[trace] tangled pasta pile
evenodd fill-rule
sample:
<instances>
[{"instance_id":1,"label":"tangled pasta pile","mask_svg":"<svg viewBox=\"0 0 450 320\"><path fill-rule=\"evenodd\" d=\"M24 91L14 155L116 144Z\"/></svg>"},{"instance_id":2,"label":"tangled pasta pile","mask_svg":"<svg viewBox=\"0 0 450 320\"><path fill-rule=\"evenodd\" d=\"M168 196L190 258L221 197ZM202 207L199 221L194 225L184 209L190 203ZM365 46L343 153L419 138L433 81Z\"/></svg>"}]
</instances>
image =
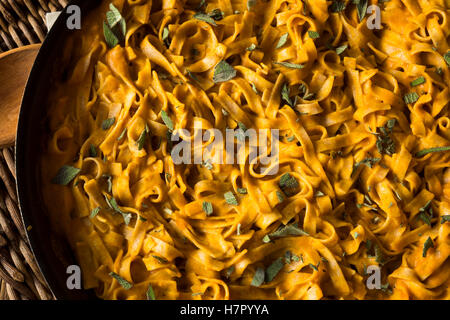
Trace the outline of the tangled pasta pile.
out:
<instances>
[{"instance_id":1,"label":"tangled pasta pile","mask_svg":"<svg viewBox=\"0 0 450 320\"><path fill-rule=\"evenodd\" d=\"M339 1L307 0L119 1L104 4L83 20L83 29L68 40L63 55L62 78L49 102L48 122L50 137L42 159L43 194L55 229L68 238L82 268L84 289L94 288L102 299L449 299L450 269L449 250L450 212L449 26L450 2L442 0ZM278 174L257 173L257 164L173 164L171 134L180 129L193 130L195 122L224 132L228 128L280 129ZM366 283L378 266L381 286L369 289ZM369 21L380 8L380 29L368 29ZM203 141L202 150L212 141Z\"/></svg>"}]
</instances>

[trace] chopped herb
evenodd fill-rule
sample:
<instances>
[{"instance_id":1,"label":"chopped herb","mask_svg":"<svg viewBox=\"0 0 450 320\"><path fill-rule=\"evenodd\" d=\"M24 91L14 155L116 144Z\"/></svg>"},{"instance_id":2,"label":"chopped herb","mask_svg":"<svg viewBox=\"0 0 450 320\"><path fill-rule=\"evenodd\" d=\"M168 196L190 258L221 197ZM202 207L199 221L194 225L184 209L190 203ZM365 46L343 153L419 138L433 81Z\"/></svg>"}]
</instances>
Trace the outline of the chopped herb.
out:
<instances>
[{"instance_id":1,"label":"chopped herb","mask_svg":"<svg viewBox=\"0 0 450 320\"><path fill-rule=\"evenodd\" d=\"M102 125L102 129L106 131L107 130L111 128L115 121L115 120L114 116L113 118L109 118L103 121L101 127Z\"/></svg>"},{"instance_id":2,"label":"chopped herb","mask_svg":"<svg viewBox=\"0 0 450 320\"><path fill-rule=\"evenodd\" d=\"M318 267L311 263L309 263L309 266L316 271L320 271L318 269Z\"/></svg>"},{"instance_id":3,"label":"chopped herb","mask_svg":"<svg viewBox=\"0 0 450 320\"><path fill-rule=\"evenodd\" d=\"M291 135L293 136L287 138L286 140L289 142L293 142L295 139L295 135Z\"/></svg>"},{"instance_id":4,"label":"chopped herb","mask_svg":"<svg viewBox=\"0 0 450 320\"><path fill-rule=\"evenodd\" d=\"M152 255L152 257L159 261L161 264L167 264L169 261L166 259L162 257L154 255Z\"/></svg>"},{"instance_id":5,"label":"chopped herb","mask_svg":"<svg viewBox=\"0 0 450 320\"><path fill-rule=\"evenodd\" d=\"M243 194L247 194L248 192L246 188L238 188L237 191L238 193Z\"/></svg>"},{"instance_id":6,"label":"chopped herb","mask_svg":"<svg viewBox=\"0 0 450 320\"><path fill-rule=\"evenodd\" d=\"M93 209L90 214L89 218L92 219L98 214L101 208L102 207L97 207Z\"/></svg>"},{"instance_id":7,"label":"chopped herb","mask_svg":"<svg viewBox=\"0 0 450 320\"><path fill-rule=\"evenodd\" d=\"M442 216L441 217L441 224L444 224L446 222L450 222L450 215L444 215Z\"/></svg>"},{"instance_id":8,"label":"chopped herb","mask_svg":"<svg viewBox=\"0 0 450 320\"><path fill-rule=\"evenodd\" d=\"M92 144L90 144L89 152L89 156L92 157L97 157L97 152L96 147Z\"/></svg>"},{"instance_id":9,"label":"chopped herb","mask_svg":"<svg viewBox=\"0 0 450 320\"><path fill-rule=\"evenodd\" d=\"M430 247L434 248L434 244L431 238L429 236L424 243L422 256L425 257L426 257L427 252Z\"/></svg>"},{"instance_id":10,"label":"chopped herb","mask_svg":"<svg viewBox=\"0 0 450 320\"><path fill-rule=\"evenodd\" d=\"M265 281L267 282L271 282L281 270L282 269L284 265L283 258L278 258L266 269L265 274Z\"/></svg>"},{"instance_id":11,"label":"chopped herb","mask_svg":"<svg viewBox=\"0 0 450 320\"><path fill-rule=\"evenodd\" d=\"M127 128L124 128L124 129L120 135L117 139L119 141L123 139L127 131Z\"/></svg>"},{"instance_id":12,"label":"chopped herb","mask_svg":"<svg viewBox=\"0 0 450 320\"><path fill-rule=\"evenodd\" d=\"M319 38L320 36L320 34L316 31L308 31L308 34L310 38L315 39Z\"/></svg>"},{"instance_id":13,"label":"chopped herb","mask_svg":"<svg viewBox=\"0 0 450 320\"><path fill-rule=\"evenodd\" d=\"M151 286L153 285L149 285L149 286L146 293L147 300L156 300L156 298L153 287Z\"/></svg>"},{"instance_id":14,"label":"chopped herb","mask_svg":"<svg viewBox=\"0 0 450 320\"><path fill-rule=\"evenodd\" d=\"M428 154L438 152L443 152L450 151L450 146L445 146L447 147L438 147L426 149L420 151L415 154L415 157L420 158Z\"/></svg>"},{"instance_id":15,"label":"chopped herb","mask_svg":"<svg viewBox=\"0 0 450 320\"><path fill-rule=\"evenodd\" d=\"M290 91L289 87L287 83L285 83L282 88L281 93L282 99L287 102L289 106L293 107L294 106L292 101L289 95L290 95Z\"/></svg>"},{"instance_id":16,"label":"chopped herb","mask_svg":"<svg viewBox=\"0 0 450 320\"><path fill-rule=\"evenodd\" d=\"M121 286L126 290L127 290L131 289L133 285L129 282L114 272L110 272L109 275L118 281Z\"/></svg>"},{"instance_id":17,"label":"chopped herb","mask_svg":"<svg viewBox=\"0 0 450 320\"><path fill-rule=\"evenodd\" d=\"M269 243L271 240L269 235L265 235L262 239L263 243Z\"/></svg>"},{"instance_id":18,"label":"chopped herb","mask_svg":"<svg viewBox=\"0 0 450 320\"><path fill-rule=\"evenodd\" d=\"M447 51L444 55L443 57L449 67L450 67L450 51Z\"/></svg>"},{"instance_id":19,"label":"chopped herb","mask_svg":"<svg viewBox=\"0 0 450 320\"><path fill-rule=\"evenodd\" d=\"M139 216L139 220L145 222L147 221L147 219L140 215Z\"/></svg>"},{"instance_id":20,"label":"chopped herb","mask_svg":"<svg viewBox=\"0 0 450 320\"><path fill-rule=\"evenodd\" d=\"M230 278L230 276L234 273L235 269L235 266L230 266L226 271L226 277L229 278Z\"/></svg>"},{"instance_id":21,"label":"chopped herb","mask_svg":"<svg viewBox=\"0 0 450 320\"><path fill-rule=\"evenodd\" d=\"M318 190L315 194L315 197L322 197L326 195L322 192L322 191Z\"/></svg>"},{"instance_id":22,"label":"chopped herb","mask_svg":"<svg viewBox=\"0 0 450 320\"><path fill-rule=\"evenodd\" d=\"M256 84L251 83L252 89L256 94L259 94L259 91L258 91L256 86L254 85Z\"/></svg>"},{"instance_id":23,"label":"chopped herb","mask_svg":"<svg viewBox=\"0 0 450 320\"><path fill-rule=\"evenodd\" d=\"M295 223L296 224L292 224L281 227L277 230L269 234L270 239L271 238L278 238L292 236L299 236L297 235L304 236L309 236L309 234L303 230L299 228L297 224Z\"/></svg>"},{"instance_id":24,"label":"chopped herb","mask_svg":"<svg viewBox=\"0 0 450 320\"><path fill-rule=\"evenodd\" d=\"M163 29L162 38L163 42L165 43L168 48L170 46L169 37L169 31L168 27L166 27Z\"/></svg>"},{"instance_id":25,"label":"chopped herb","mask_svg":"<svg viewBox=\"0 0 450 320\"><path fill-rule=\"evenodd\" d=\"M304 65L292 63L290 62L274 62L272 63L277 64L283 66L287 68L296 69L303 69L304 67Z\"/></svg>"},{"instance_id":26,"label":"chopped herb","mask_svg":"<svg viewBox=\"0 0 450 320\"><path fill-rule=\"evenodd\" d=\"M374 134L377 136L376 146L380 154L387 154L392 156L396 151L396 146L395 142L392 138L392 134L396 121L395 119L390 119L386 124L385 126L377 128L377 133Z\"/></svg>"},{"instance_id":27,"label":"chopped herb","mask_svg":"<svg viewBox=\"0 0 450 320\"><path fill-rule=\"evenodd\" d=\"M111 199L108 198L107 195L104 195L106 201L109 207L116 212L121 214L123 217L125 223L127 226L130 222L131 218L131 215L132 214L123 212L119 207L114 197L111 197Z\"/></svg>"},{"instance_id":28,"label":"chopped herb","mask_svg":"<svg viewBox=\"0 0 450 320\"><path fill-rule=\"evenodd\" d=\"M336 48L336 53L339 55L343 53L348 47L348 45L346 44L341 46L340 46Z\"/></svg>"},{"instance_id":29,"label":"chopped herb","mask_svg":"<svg viewBox=\"0 0 450 320\"><path fill-rule=\"evenodd\" d=\"M63 185L67 185L78 175L81 170L81 169L66 165L63 165L59 170L56 175L52 180L51 182L54 184Z\"/></svg>"},{"instance_id":30,"label":"chopped herb","mask_svg":"<svg viewBox=\"0 0 450 320\"><path fill-rule=\"evenodd\" d=\"M285 173L280 179L279 184L280 187L283 192L288 196L294 195L293 194L295 189L299 187L299 184L295 177L291 176L289 173Z\"/></svg>"},{"instance_id":31,"label":"chopped herb","mask_svg":"<svg viewBox=\"0 0 450 320\"><path fill-rule=\"evenodd\" d=\"M356 163L354 166L353 171L351 175L352 176L360 166L360 165L364 164L365 165L369 168L372 168L375 164L381 160L381 158L366 158L361 161Z\"/></svg>"},{"instance_id":32,"label":"chopped herb","mask_svg":"<svg viewBox=\"0 0 450 320\"><path fill-rule=\"evenodd\" d=\"M256 45L252 43L249 47L246 48L247 51L253 51L258 47Z\"/></svg>"},{"instance_id":33,"label":"chopped herb","mask_svg":"<svg viewBox=\"0 0 450 320\"><path fill-rule=\"evenodd\" d=\"M106 22L103 22L103 29L105 40L109 48L113 48L120 43L118 38L107 24Z\"/></svg>"},{"instance_id":34,"label":"chopped herb","mask_svg":"<svg viewBox=\"0 0 450 320\"><path fill-rule=\"evenodd\" d=\"M235 196L232 192L229 191L224 194L224 197L227 203L233 205L238 205L238 202Z\"/></svg>"},{"instance_id":35,"label":"chopped herb","mask_svg":"<svg viewBox=\"0 0 450 320\"><path fill-rule=\"evenodd\" d=\"M241 225L240 222L237 226L237 235L241 235Z\"/></svg>"},{"instance_id":36,"label":"chopped herb","mask_svg":"<svg viewBox=\"0 0 450 320\"><path fill-rule=\"evenodd\" d=\"M279 40L277 44L276 49L280 48L286 44L289 34L287 33L286 33L282 35Z\"/></svg>"},{"instance_id":37,"label":"chopped herb","mask_svg":"<svg viewBox=\"0 0 450 320\"><path fill-rule=\"evenodd\" d=\"M208 15L204 13L195 13L193 17L194 18L198 20L206 22L214 26L218 26L217 25L215 21L215 20Z\"/></svg>"},{"instance_id":38,"label":"chopped herb","mask_svg":"<svg viewBox=\"0 0 450 320\"><path fill-rule=\"evenodd\" d=\"M331 4L330 8L331 12L336 13L341 12L345 10L346 6L345 2L339 1L335 1Z\"/></svg>"},{"instance_id":39,"label":"chopped herb","mask_svg":"<svg viewBox=\"0 0 450 320\"><path fill-rule=\"evenodd\" d=\"M199 296L204 294L202 292L198 292L196 293L192 293L191 297L192 296Z\"/></svg>"},{"instance_id":40,"label":"chopped herb","mask_svg":"<svg viewBox=\"0 0 450 320\"><path fill-rule=\"evenodd\" d=\"M419 95L417 93L413 92L406 94L403 98L405 103L408 104L412 104L419 100Z\"/></svg>"},{"instance_id":41,"label":"chopped herb","mask_svg":"<svg viewBox=\"0 0 450 320\"><path fill-rule=\"evenodd\" d=\"M410 83L411 87L415 87L422 84L426 82L426 79L422 76L414 80Z\"/></svg>"},{"instance_id":42,"label":"chopped herb","mask_svg":"<svg viewBox=\"0 0 450 320\"><path fill-rule=\"evenodd\" d=\"M208 13L208 15L216 21L219 21L223 19L225 14L219 9L215 9Z\"/></svg>"},{"instance_id":43,"label":"chopped herb","mask_svg":"<svg viewBox=\"0 0 450 320\"><path fill-rule=\"evenodd\" d=\"M171 119L168 115L165 110L161 110L161 116L163 121L169 130L169 131L173 131L174 130L174 126L172 121Z\"/></svg>"},{"instance_id":44,"label":"chopped herb","mask_svg":"<svg viewBox=\"0 0 450 320\"><path fill-rule=\"evenodd\" d=\"M366 15L368 6L368 0L356 0L357 13L358 15L359 21L362 21Z\"/></svg>"},{"instance_id":45,"label":"chopped herb","mask_svg":"<svg viewBox=\"0 0 450 320\"><path fill-rule=\"evenodd\" d=\"M105 175L102 175L102 177L107 179L107 183L108 187L107 189L110 194L112 190L112 176L107 174L103 174Z\"/></svg>"},{"instance_id":46,"label":"chopped herb","mask_svg":"<svg viewBox=\"0 0 450 320\"><path fill-rule=\"evenodd\" d=\"M142 150L145 144L147 137L147 135L149 131L147 124L145 128L142 132L137 141L138 149L138 150Z\"/></svg>"},{"instance_id":47,"label":"chopped herb","mask_svg":"<svg viewBox=\"0 0 450 320\"><path fill-rule=\"evenodd\" d=\"M126 23L119 10L111 3L109 7L110 9L106 14L106 21L103 22L103 29L105 38L107 45L111 48L115 47L120 41L125 38L126 32Z\"/></svg>"},{"instance_id":48,"label":"chopped herb","mask_svg":"<svg viewBox=\"0 0 450 320\"><path fill-rule=\"evenodd\" d=\"M209 170L212 170L213 169L213 165L211 164L210 160L207 160L203 162L202 165L204 167Z\"/></svg>"},{"instance_id":49,"label":"chopped herb","mask_svg":"<svg viewBox=\"0 0 450 320\"><path fill-rule=\"evenodd\" d=\"M225 61L221 60L216 66L214 70L214 72L213 81L216 83L225 82L232 79L236 76L237 73L235 69L229 64Z\"/></svg>"},{"instance_id":50,"label":"chopped herb","mask_svg":"<svg viewBox=\"0 0 450 320\"><path fill-rule=\"evenodd\" d=\"M259 267L258 267L255 272L253 279L252 278L251 286L259 287L264 281L265 277L265 272L263 268Z\"/></svg>"},{"instance_id":51,"label":"chopped herb","mask_svg":"<svg viewBox=\"0 0 450 320\"><path fill-rule=\"evenodd\" d=\"M282 203L283 202L285 198L282 192L278 190L277 189L276 193L279 203Z\"/></svg>"},{"instance_id":52,"label":"chopped herb","mask_svg":"<svg viewBox=\"0 0 450 320\"><path fill-rule=\"evenodd\" d=\"M211 202L204 201L202 205L202 208L204 212L205 212L207 216L210 216L213 212L213 207Z\"/></svg>"}]
</instances>

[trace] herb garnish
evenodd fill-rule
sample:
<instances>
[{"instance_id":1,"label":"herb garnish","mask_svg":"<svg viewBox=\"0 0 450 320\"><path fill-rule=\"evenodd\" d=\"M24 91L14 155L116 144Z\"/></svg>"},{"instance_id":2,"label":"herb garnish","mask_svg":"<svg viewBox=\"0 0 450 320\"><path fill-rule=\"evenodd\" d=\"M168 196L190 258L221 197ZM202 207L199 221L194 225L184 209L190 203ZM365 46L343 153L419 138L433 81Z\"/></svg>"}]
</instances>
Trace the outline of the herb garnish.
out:
<instances>
[{"instance_id":1,"label":"herb garnish","mask_svg":"<svg viewBox=\"0 0 450 320\"><path fill-rule=\"evenodd\" d=\"M119 207L114 197L110 197L112 198L110 200L107 195L104 195L106 202L110 208L116 212L121 214L123 217L125 223L127 226L130 222L131 218L131 215L132 214L123 212Z\"/></svg>"},{"instance_id":2,"label":"herb garnish","mask_svg":"<svg viewBox=\"0 0 450 320\"><path fill-rule=\"evenodd\" d=\"M429 236L424 243L422 255L424 257L426 257L427 252L429 248L434 248L434 244L431 238Z\"/></svg>"},{"instance_id":3,"label":"herb garnish","mask_svg":"<svg viewBox=\"0 0 450 320\"><path fill-rule=\"evenodd\" d=\"M345 10L346 6L345 2L339 1L335 1L331 4L330 8L331 12L336 13L340 12Z\"/></svg>"},{"instance_id":4,"label":"herb garnish","mask_svg":"<svg viewBox=\"0 0 450 320\"><path fill-rule=\"evenodd\" d=\"M156 300L156 298L152 285L149 285L149 286L146 293L147 300Z\"/></svg>"},{"instance_id":5,"label":"herb garnish","mask_svg":"<svg viewBox=\"0 0 450 320\"><path fill-rule=\"evenodd\" d=\"M360 22L363 20L366 15L368 6L368 0L354 0L352 1L356 4L358 17Z\"/></svg>"},{"instance_id":6,"label":"herb garnish","mask_svg":"<svg viewBox=\"0 0 450 320\"><path fill-rule=\"evenodd\" d=\"M171 133L174 130L174 126L172 121L170 117L168 115L165 110L161 110L161 117L163 121Z\"/></svg>"},{"instance_id":7,"label":"herb garnish","mask_svg":"<svg viewBox=\"0 0 450 320\"><path fill-rule=\"evenodd\" d=\"M403 98L405 103L408 104L412 104L419 100L419 95L415 92L410 92L412 93L407 93Z\"/></svg>"},{"instance_id":8,"label":"herb garnish","mask_svg":"<svg viewBox=\"0 0 450 320\"><path fill-rule=\"evenodd\" d=\"M442 216L441 217L441 224L444 224L446 222L450 222L450 215L444 215Z\"/></svg>"},{"instance_id":9,"label":"herb garnish","mask_svg":"<svg viewBox=\"0 0 450 320\"><path fill-rule=\"evenodd\" d=\"M236 75L237 73L235 69L229 64L225 61L222 60L215 66L213 78L214 83L226 82L227 81L233 79Z\"/></svg>"},{"instance_id":10,"label":"herb garnish","mask_svg":"<svg viewBox=\"0 0 450 320\"><path fill-rule=\"evenodd\" d=\"M376 144L377 148L381 155L382 154L387 154L391 156L396 152L396 147L395 142L392 138L391 135L393 131L396 121L395 119L392 119L388 120L385 126L377 128L377 133L373 133L377 136L377 140Z\"/></svg>"},{"instance_id":11,"label":"herb garnish","mask_svg":"<svg viewBox=\"0 0 450 320\"><path fill-rule=\"evenodd\" d=\"M310 38L315 39L319 38L320 36L320 34L316 31L312 30L314 31L308 31L308 34Z\"/></svg>"},{"instance_id":12,"label":"herb garnish","mask_svg":"<svg viewBox=\"0 0 450 320\"><path fill-rule=\"evenodd\" d=\"M450 67L450 51L447 51L444 55L443 57L449 67Z\"/></svg>"},{"instance_id":13,"label":"herb garnish","mask_svg":"<svg viewBox=\"0 0 450 320\"><path fill-rule=\"evenodd\" d=\"M224 194L224 197L227 203L233 205L238 205L238 202L235 196L232 192L229 191Z\"/></svg>"},{"instance_id":14,"label":"herb garnish","mask_svg":"<svg viewBox=\"0 0 450 320\"><path fill-rule=\"evenodd\" d=\"M97 157L97 152L96 147L92 144L90 144L89 152L89 156L92 157Z\"/></svg>"},{"instance_id":15,"label":"herb garnish","mask_svg":"<svg viewBox=\"0 0 450 320\"><path fill-rule=\"evenodd\" d=\"M92 219L98 214L101 209L101 207L97 207L93 209L90 214L89 218Z\"/></svg>"},{"instance_id":16,"label":"herb garnish","mask_svg":"<svg viewBox=\"0 0 450 320\"><path fill-rule=\"evenodd\" d=\"M116 139L119 141L123 139L127 131L127 128L124 128L122 132L118 138Z\"/></svg>"},{"instance_id":17,"label":"herb garnish","mask_svg":"<svg viewBox=\"0 0 450 320\"><path fill-rule=\"evenodd\" d=\"M289 106L293 107L294 105L290 97L290 89L287 83L284 83L284 84L281 91L281 95L283 100L287 102Z\"/></svg>"},{"instance_id":18,"label":"herb garnish","mask_svg":"<svg viewBox=\"0 0 450 320\"><path fill-rule=\"evenodd\" d=\"M271 282L281 270L282 269L284 265L283 260L283 258L278 258L266 269L265 274L265 281L267 282Z\"/></svg>"},{"instance_id":19,"label":"herb garnish","mask_svg":"<svg viewBox=\"0 0 450 320\"><path fill-rule=\"evenodd\" d=\"M276 193L279 203L282 203L283 202L285 198L282 192L278 190L277 189Z\"/></svg>"},{"instance_id":20,"label":"herb garnish","mask_svg":"<svg viewBox=\"0 0 450 320\"><path fill-rule=\"evenodd\" d=\"M202 210L205 212L207 216L210 216L213 212L213 207L211 202L204 201L202 205Z\"/></svg>"},{"instance_id":21,"label":"herb garnish","mask_svg":"<svg viewBox=\"0 0 450 320\"><path fill-rule=\"evenodd\" d=\"M340 46L335 49L337 54L339 55L343 53L348 47L348 45L346 44L341 46Z\"/></svg>"},{"instance_id":22,"label":"herb garnish","mask_svg":"<svg viewBox=\"0 0 450 320\"><path fill-rule=\"evenodd\" d=\"M144 129L139 137L137 141L138 149L138 150L142 150L144 146L147 139L147 136L149 132L149 129L147 125L146 125Z\"/></svg>"},{"instance_id":23,"label":"herb garnish","mask_svg":"<svg viewBox=\"0 0 450 320\"><path fill-rule=\"evenodd\" d=\"M126 24L125 20L122 16L118 9L111 3L109 7L111 9L106 14L106 21L103 22L103 27L104 35L107 45L111 48L115 47L121 41L125 38L126 32Z\"/></svg>"},{"instance_id":24,"label":"herb garnish","mask_svg":"<svg viewBox=\"0 0 450 320\"><path fill-rule=\"evenodd\" d=\"M415 154L415 157L420 158L428 154L437 152L441 152L450 151L450 146L445 146L447 147L438 147L426 149L420 151Z\"/></svg>"},{"instance_id":25,"label":"herb garnish","mask_svg":"<svg viewBox=\"0 0 450 320\"><path fill-rule=\"evenodd\" d=\"M292 224L281 227L277 230L264 237L263 240L264 243L270 242L272 238L278 238L292 236L308 236L309 234L303 230L299 228L297 223L293 223L295 224Z\"/></svg>"},{"instance_id":26,"label":"herb garnish","mask_svg":"<svg viewBox=\"0 0 450 320\"><path fill-rule=\"evenodd\" d=\"M214 26L218 26L217 25L214 19L209 16L208 14L202 13L195 13L193 17L194 18L198 20L206 22Z\"/></svg>"},{"instance_id":27,"label":"herb garnish","mask_svg":"<svg viewBox=\"0 0 450 320\"><path fill-rule=\"evenodd\" d=\"M415 87L422 84L426 82L426 79L422 76L414 80L410 83L411 87Z\"/></svg>"},{"instance_id":28,"label":"herb garnish","mask_svg":"<svg viewBox=\"0 0 450 320\"><path fill-rule=\"evenodd\" d=\"M419 209L420 214L419 212L418 218L420 219L428 225L431 226L431 220L433 216L433 210L431 206L431 200L429 200L423 207Z\"/></svg>"},{"instance_id":29,"label":"herb garnish","mask_svg":"<svg viewBox=\"0 0 450 320\"><path fill-rule=\"evenodd\" d=\"M273 64L277 64L283 66L287 68L296 69L303 69L305 65L299 64L288 62L273 62Z\"/></svg>"},{"instance_id":30,"label":"herb garnish","mask_svg":"<svg viewBox=\"0 0 450 320\"><path fill-rule=\"evenodd\" d=\"M81 169L66 165L63 165L59 170L56 175L52 180L51 182L54 184L63 185L67 185L78 175L81 170Z\"/></svg>"},{"instance_id":31,"label":"herb garnish","mask_svg":"<svg viewBox=\"0 0 450 320\"><path fill-rule=\"evenodd\" d=\"M111 118L109 118L104 120L102 123L102 129L106 131L107 130L110 128L111 128L115 121L115 117Z\"/></svg>"},{"instance_id":32,"label":"herb garnish","mask_svg":"<svg viewBox=\"0 0 450 320\"><path fill-rule=\"evenodd\" d=\"M131 289L133 285L129 282L120 276L118 274L114 272L110 272L109 275L118 281L121 286L126 290L127 290Z\"/></svg>"},{"instance_id":33,"label":"herb garnish","mask_svg":"<svg viewBox=\"0 0 450 320\"><path fill-rule=\"evenodd\" d=\"M281 189L287 196L291 196L295 193L295 189L299 187L299 184L295 177L292 176L288 173L286 173L280 178L279 185Z\"/></svg>"},{"instance_id":34,"label":"herb garnish","mask_svg":"<svg viewBox=\"0 0 450 320\"><path fill-rule=\"evenodd\" d=\"M287 41L289 35L290 34L286 33L282 35L279 40L277 44L276 49L278 49L285 45Z\"/></svg>"},{"instance_id":35,"label":"herb garnish","mask_svg":"<svg viewBox=\"0 0 450 320\"><path fill-rule=\"evenodd\" d=\"M247 194L248 192L246 188L238 188L237 191L238 193L243 194Z\"/></svg>"},{"instance_id":36,"label":"herb garnish","mask_svg":"<svg viewBox=\"0 0 450 320\"><path fill-rule=\"evenodd\" d=\"M258 47L253 43L248 47L245 49L248 51L253 51Z\"/></svg>"},{"instance_id":37,"label":"herb garnish","mask_svg":"<svg viewBox=\"0 0 450 320\"><path fill-rule=\"evenodd\" d=\"M255 272L254 276L251 283L251 286L259 287L264 281L265 277L265 272L263 268L262 267L258 267Z\"/></svg>"}]
</instances>

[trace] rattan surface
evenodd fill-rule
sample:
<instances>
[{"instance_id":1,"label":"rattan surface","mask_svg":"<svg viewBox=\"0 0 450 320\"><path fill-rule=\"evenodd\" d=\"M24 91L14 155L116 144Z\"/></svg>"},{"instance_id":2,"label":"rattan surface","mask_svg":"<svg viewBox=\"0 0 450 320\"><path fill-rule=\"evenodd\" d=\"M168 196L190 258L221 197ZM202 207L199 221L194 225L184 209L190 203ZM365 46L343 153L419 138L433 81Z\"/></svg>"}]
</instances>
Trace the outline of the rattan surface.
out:
<instances>
[{"instance_id":1,"label":"rattan surface","mask_svg":"<svg viewBox=\"0 0 450 320\"><path fill-rule=\"evenodd\" d=\"M13 147L0 150L0 287L0 300L21 300L38 299L47 300L53 298L37 266L26 238L18 207L15 182L15 174L14 151ZM0 0L0 53L14 48L43 41L47 30L45 23L45 13L61 10L67 4L68 0Z\"/></svg>"}]
</instances>

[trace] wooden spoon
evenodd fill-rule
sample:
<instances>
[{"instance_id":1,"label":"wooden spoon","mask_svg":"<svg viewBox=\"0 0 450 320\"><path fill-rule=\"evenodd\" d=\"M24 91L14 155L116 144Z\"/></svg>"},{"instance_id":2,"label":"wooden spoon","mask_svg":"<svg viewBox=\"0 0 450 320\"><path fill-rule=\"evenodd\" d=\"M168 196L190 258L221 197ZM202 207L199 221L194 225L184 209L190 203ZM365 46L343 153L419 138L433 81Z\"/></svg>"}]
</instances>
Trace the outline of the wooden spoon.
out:
<instances>
[{"instance_id":1,"label":"wooden spoon","mask_svg":"<svg viewBox=\"0 0 450 320\"><path fill-rule=\"evenodd\" d=\"M0 54L0 148L10 146L14 144L20 107L25 87L32 67L41 44L35 44L11 50Z\"/></svg>"}]
</instances>

